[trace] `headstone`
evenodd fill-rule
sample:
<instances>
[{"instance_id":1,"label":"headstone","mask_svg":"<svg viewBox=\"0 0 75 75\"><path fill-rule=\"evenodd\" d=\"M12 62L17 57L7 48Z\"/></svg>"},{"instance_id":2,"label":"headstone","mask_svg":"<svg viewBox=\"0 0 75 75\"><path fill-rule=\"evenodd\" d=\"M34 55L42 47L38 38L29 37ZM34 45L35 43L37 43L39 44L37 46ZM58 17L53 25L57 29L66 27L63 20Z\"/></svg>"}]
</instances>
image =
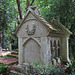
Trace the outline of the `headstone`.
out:
<instances>
[{"instance_id":1,"label":"headstone","mask_svg":"<svg viewBox=\"0 0 75 75\"><path fill-rule=\"evenodd\" d=\"M0 44L0 51L2 51L1 42Z\"/></svg>"},{"instance_id":2,"label":"headstone","mask_svg":"<svg viewBox=\"0 0 75 75\"><path fill-rule=\"evenodd\" d=\"M8 51L10 49L7 48L6 50Z\"/></svg>"},{"instance_id":3,"label":"headstone","mask_svg":"<svg viewBox=\"0 0 75 75\"><path fill-rule=\"evenodd\" d=\"M52 60L52 64L55 65L57 64L56 61L57 60L53 58Z\"/></svg>"},{"instance_id":4,"label":"headstone","mask_svg":"<svg viewBox=\"0 0 75 75\"><path fill-rule=\"evenodd\" d=\"M58 57L56 57L57 63L60 64L61 64L60 58Z\"/></svg>"},{"instance_id":5,"label":"headstone","mask_svg":"<svg viewBox=\"0 0 75 75\"><path fill-rule=\"evenodd\" d=\"M9 50L12 51L12 46L10 42L9 46Z\"/></svg>"},{"instance_id":6,"label":"headstone","mask_svg":"<svg viewBox=\"0 0 75 75\"><path fill-rule=\"evenodd\" d=\"M2 47L0 47L0 51L2 51Z\"/></svg>"}]
</instances>

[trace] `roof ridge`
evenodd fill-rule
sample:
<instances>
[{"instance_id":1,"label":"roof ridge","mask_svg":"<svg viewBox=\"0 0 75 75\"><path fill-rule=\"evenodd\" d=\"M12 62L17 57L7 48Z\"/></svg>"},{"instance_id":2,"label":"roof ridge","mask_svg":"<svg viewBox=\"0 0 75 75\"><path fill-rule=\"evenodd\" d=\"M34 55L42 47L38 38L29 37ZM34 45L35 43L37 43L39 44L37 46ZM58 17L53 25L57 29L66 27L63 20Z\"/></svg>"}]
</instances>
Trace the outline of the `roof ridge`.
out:
<instances>
[{"instance_id":1,"label":"roof ridge","mask_svg":"<svg viewBox=\"0 0 75 75\"><path fill-rule=\"evenodd\" d=\"M55 20L54 20L60 28L60 29L64 30L62 29L66 30L69 34L72 34L72 32L67 29L63 24ZM63 29L59 26L61 25L63 28Z\"/></svg>"}]
</instances>

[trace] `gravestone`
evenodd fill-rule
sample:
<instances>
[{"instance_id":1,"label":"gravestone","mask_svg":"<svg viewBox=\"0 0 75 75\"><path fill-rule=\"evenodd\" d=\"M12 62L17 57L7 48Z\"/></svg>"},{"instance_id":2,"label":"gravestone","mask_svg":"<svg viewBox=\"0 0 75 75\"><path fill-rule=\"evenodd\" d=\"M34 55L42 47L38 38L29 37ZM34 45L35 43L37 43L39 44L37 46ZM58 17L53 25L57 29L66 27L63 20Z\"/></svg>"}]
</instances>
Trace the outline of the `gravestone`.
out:
<instances>
[{"instance_id":1,"label":"gravestone","mask_svg":"<svg viewBox=\"0 0 75 75\"><path fill-rule=\"evenodd\" d=\"M61 64L61 61L59 57L56 57L57 63L60 64Z\"/></svg>"},{"instance_id":2,"label":"gravestone","mask_svg":"<svg viewBox=\"0 0 75 75\"><path fill-rule=\"evenodd\" d=\"M52 60L52 64L56 66L57 64L56 59L53 58Z\"/></svg>"},{"instance_id":3,"label":"gravestone","mask_svg":"<svg viewBox=\"0 0 75 75\"><path fill-rule=\"evenodd\" d=\"M68 39L69 41L69 36L72 34L66 27L62 25L58 19L58 17L54 17L49 24L45 19L41 17L39 13L38 8L37 6L30 6L28 9L28 10L25 16L22 20L21 22L16 29L15 34L17 35L18 39L19 55L19 60L18 58L19 64L20 65L27 63L32 63L36 61L42 62L43 64L48 65L49 61L51 62L53 58L54 65L56 65L56 58L58 57L60 58L61 56L63 62L64 61L69 61L69 45L68 47L69 42ZM57 58L58 62L60 62L59 58L58 60Z\"/></svg>"},{"instance_id":4,"label":"gravestone","mask_svg":"<svg viewBox=\"0 0 75 75\"><path fill-rule=\"evenodd\" d=\"M9 46L9 50L12 51L12 44L10 42Z\"/></svg>"},{"instance_id":5,"label":"gravestone","mask_svg":"<svg viewBox=\"0 0 75 75\"><path fill-rule=\"evenodd\" d=\"M1 42L0 44L0 51L2 51Z\"/></svg>"}]
</instances>

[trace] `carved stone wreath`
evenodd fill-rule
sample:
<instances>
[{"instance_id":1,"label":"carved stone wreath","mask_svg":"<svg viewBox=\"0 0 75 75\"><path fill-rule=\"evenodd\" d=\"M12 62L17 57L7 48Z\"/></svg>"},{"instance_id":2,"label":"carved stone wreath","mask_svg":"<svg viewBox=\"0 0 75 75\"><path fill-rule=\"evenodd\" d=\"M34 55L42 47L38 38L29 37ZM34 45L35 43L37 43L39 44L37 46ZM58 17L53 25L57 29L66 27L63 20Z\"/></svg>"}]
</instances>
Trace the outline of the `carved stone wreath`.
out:
<instances>
[{"instance_id":1,"label":"carved stone wreath","mask_svg":"<svg viewBox=\"0 0 75 75\"><path fill-rule=\"evenodd\" d=\"M28 35L34 35L34 34L36 30L36 25L34 23L33 28L32 30L29 30L29 25L27 25L26 31Z\"/></svg>"}]
</instances>

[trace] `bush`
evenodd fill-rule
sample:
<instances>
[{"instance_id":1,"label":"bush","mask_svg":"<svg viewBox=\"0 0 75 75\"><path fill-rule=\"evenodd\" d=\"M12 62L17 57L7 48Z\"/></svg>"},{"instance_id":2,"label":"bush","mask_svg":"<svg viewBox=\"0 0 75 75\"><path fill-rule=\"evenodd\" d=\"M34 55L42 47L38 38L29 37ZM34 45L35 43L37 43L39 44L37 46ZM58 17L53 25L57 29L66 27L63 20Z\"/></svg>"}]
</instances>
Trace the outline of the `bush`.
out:
<instances>
[{"instance_id":1,"label":"bush","mask_svg":"<svg viewBox=\"0 0 75 75\"><path fill-rule=\"evenodd\" d=\"M8 66L3 64L0 64L0 74L5 71L6 71L6 70Z\"/></svg>"},{"instance_id":2,"label":"bush","mask_svg":"<svg viewBox=\"0 0 75 75\"><path fill-rule=\"evenodd\" d=\"M3 58L5 56L0 55L0 58Z\"/></svg>"},{"instance_id":3,"label":"bush","mask_svg":"<svg viewBox=\"0 0 75 75\"><path fill-rule=\"evenodd\" d=\"M62 64L59 64L55 66L50 64L49 66L46 66L39 62L35 62L31 64L28 66L24 66L26 67L22 66L23 68L23 71L21 71L25 74L24 75L28 74L27 75L31 74L29 75L64 75L68 74L68 75L72 74L72 63L68 63L64 64L60 65Z\"/></svg>"},{"instance_id":4,"label":"bush","mask_svg":"<svg viewBox=\"0 0 75 75\"><path fill-rule=\"evenodd\" d=\"M37 62L35 62L33 63L28 66L27 67L27 68L23 66L24 70L23 73L24 71L24 75L28 74L35 75L65 75L65 65L60 65L60 64L56 66L50 65L47 67L41 63Z\"/></svg>"},{"instance_id":5,"label":"bush","mask_svg":"<svg viewBox=\"0 0 75 75\"><path fill-rule=\"evenodd\" d=\"M65 73L65 68L64 70L65 66L63 65L58 64L57 66L51 65L50 65L47 67L44 65L40 63L36 62L35 62L31 65L36 67L33 68L37 67L36 68L37 71L38 69L39 74L43 75L41 74L50 75L58 75L63 74L64 75Z\"/></svg>"}]
</instances>

